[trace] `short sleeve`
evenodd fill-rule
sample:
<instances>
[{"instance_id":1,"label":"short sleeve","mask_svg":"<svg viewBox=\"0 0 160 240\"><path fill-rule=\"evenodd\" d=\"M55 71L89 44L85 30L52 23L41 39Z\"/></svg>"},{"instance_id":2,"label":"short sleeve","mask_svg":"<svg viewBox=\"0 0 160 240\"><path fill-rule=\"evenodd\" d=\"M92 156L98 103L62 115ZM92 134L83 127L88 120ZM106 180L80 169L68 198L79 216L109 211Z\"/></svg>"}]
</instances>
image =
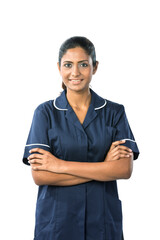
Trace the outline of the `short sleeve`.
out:
<instances>
[{"instance_id":1,"label":"short sleeve","mask_svg":"<svg viewBox=\"0 0 160 240\"><path fill-rule=\"evenodd\" d=\"M37 108L34 113L34 114L31 126L28 137L24 152L23 158L23 162L28 165L30 165L27 159L30 154L29 151L30 150L33 148L38 148L36 147L43 149L47 151L50 151L50 149L48 137L48 133L49 123L47 115L44 111L38 108Z\"/></svg>"},{"instance_id":2,"label":"short sleeve","mask_svg":"<svg viewBox=\"0 0 160 240\"><path fill-rule=\"evenodd\" d=\"M133 134L128 121L127 118L124 107L123 105L120 105L120 108L115 117L114 123L114 127L116 128L115 138L114 141L125 140L127 141L122 145L124 145L128 147L133 150L134 156L134 160L138 158L139 152L139 150Z\"/></svg>"}]
</instances>

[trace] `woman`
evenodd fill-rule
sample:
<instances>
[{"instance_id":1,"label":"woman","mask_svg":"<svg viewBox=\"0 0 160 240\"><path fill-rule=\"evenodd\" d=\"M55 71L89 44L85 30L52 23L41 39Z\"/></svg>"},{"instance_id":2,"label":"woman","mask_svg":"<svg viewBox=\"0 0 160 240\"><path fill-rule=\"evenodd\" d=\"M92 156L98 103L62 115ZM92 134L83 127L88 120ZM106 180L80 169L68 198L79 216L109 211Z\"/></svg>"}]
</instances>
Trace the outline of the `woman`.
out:
<instances>
[{"instance_id":1,"label":"woman","mask_svg":"<svg viewBox=\"0 0 160 240\"><path fill-rule=\"evenodd\" d=\"M39 189L36 210L35 240L123 240L121 202L118 197L116 179L127 179L131 176L133 163L133 159L137 159L139 152L127 120L123 105L118 104L105 99L99 96L89 87L92 77L96 73L98 66L94 45L87 39L83 37L72 37L64 42L61 47L59 53L58 69L62 78L64 91L53 101L49 101L39 105L35 111L23 159L24 163L31 165L33 178Z\"/></svg>"}]
</instances>

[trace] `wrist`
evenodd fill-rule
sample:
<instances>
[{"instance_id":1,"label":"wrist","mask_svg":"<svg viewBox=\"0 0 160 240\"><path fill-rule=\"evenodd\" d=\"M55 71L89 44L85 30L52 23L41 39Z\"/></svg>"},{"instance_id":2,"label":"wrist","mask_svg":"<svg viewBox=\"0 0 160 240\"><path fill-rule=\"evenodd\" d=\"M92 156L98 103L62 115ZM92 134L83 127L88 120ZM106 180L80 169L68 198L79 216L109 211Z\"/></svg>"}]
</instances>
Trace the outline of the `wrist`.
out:
<instances>
[{"instance_id":1,"label":"wrist","mask_svg":"<svg viewBox=\"0 0 160 240\"><path fill-rule=\"evenodd\" d=\"M59 158L59 163L58 172L56 173L62 173L60 174L64 173L62 174L67 173L66 171L67 169L67 164L68 162L64 160L60 159Z\"/></svg>"}]
</instances>

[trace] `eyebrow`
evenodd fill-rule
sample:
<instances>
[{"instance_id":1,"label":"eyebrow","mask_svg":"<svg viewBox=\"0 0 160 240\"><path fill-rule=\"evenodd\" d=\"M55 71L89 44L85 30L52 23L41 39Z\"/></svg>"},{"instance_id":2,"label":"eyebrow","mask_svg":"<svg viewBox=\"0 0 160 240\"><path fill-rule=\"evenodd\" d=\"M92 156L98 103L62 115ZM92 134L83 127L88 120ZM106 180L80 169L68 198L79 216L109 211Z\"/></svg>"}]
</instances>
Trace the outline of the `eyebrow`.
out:
<instances>
[{"instance_id":1,"label":"eyebrow","mask_svg":"<svg viewBox=\"0 0 160 240\"><path fill-rule=\"evenodd\" d=\"M87 60L82 60L77 63L80 63L85 61L89 61ZM67 62L70 63L74 63L71 61L65 61L63 63Z\"/></svg>"}]
</instances>

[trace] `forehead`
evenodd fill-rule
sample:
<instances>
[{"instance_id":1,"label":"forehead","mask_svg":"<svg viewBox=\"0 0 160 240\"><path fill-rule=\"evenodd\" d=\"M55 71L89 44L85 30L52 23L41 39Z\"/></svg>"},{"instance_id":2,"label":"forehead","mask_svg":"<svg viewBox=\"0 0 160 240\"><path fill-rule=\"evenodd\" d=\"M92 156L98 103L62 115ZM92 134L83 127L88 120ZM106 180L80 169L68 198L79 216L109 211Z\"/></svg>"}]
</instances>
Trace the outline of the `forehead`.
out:
<instances>
[{"instance_id":1,"label":"forehead","mask_svg":"<svg viewBox=\"0 0 160 240\"><path fill-rule=\"evenodd\" d=\"M63 61L75 61L88 60L88 62L91 58L85 51L84 49L80 47L75 47L77 48L68 49L66 53L63 55L62 60Z\"/></svg>"}]
</instances>

